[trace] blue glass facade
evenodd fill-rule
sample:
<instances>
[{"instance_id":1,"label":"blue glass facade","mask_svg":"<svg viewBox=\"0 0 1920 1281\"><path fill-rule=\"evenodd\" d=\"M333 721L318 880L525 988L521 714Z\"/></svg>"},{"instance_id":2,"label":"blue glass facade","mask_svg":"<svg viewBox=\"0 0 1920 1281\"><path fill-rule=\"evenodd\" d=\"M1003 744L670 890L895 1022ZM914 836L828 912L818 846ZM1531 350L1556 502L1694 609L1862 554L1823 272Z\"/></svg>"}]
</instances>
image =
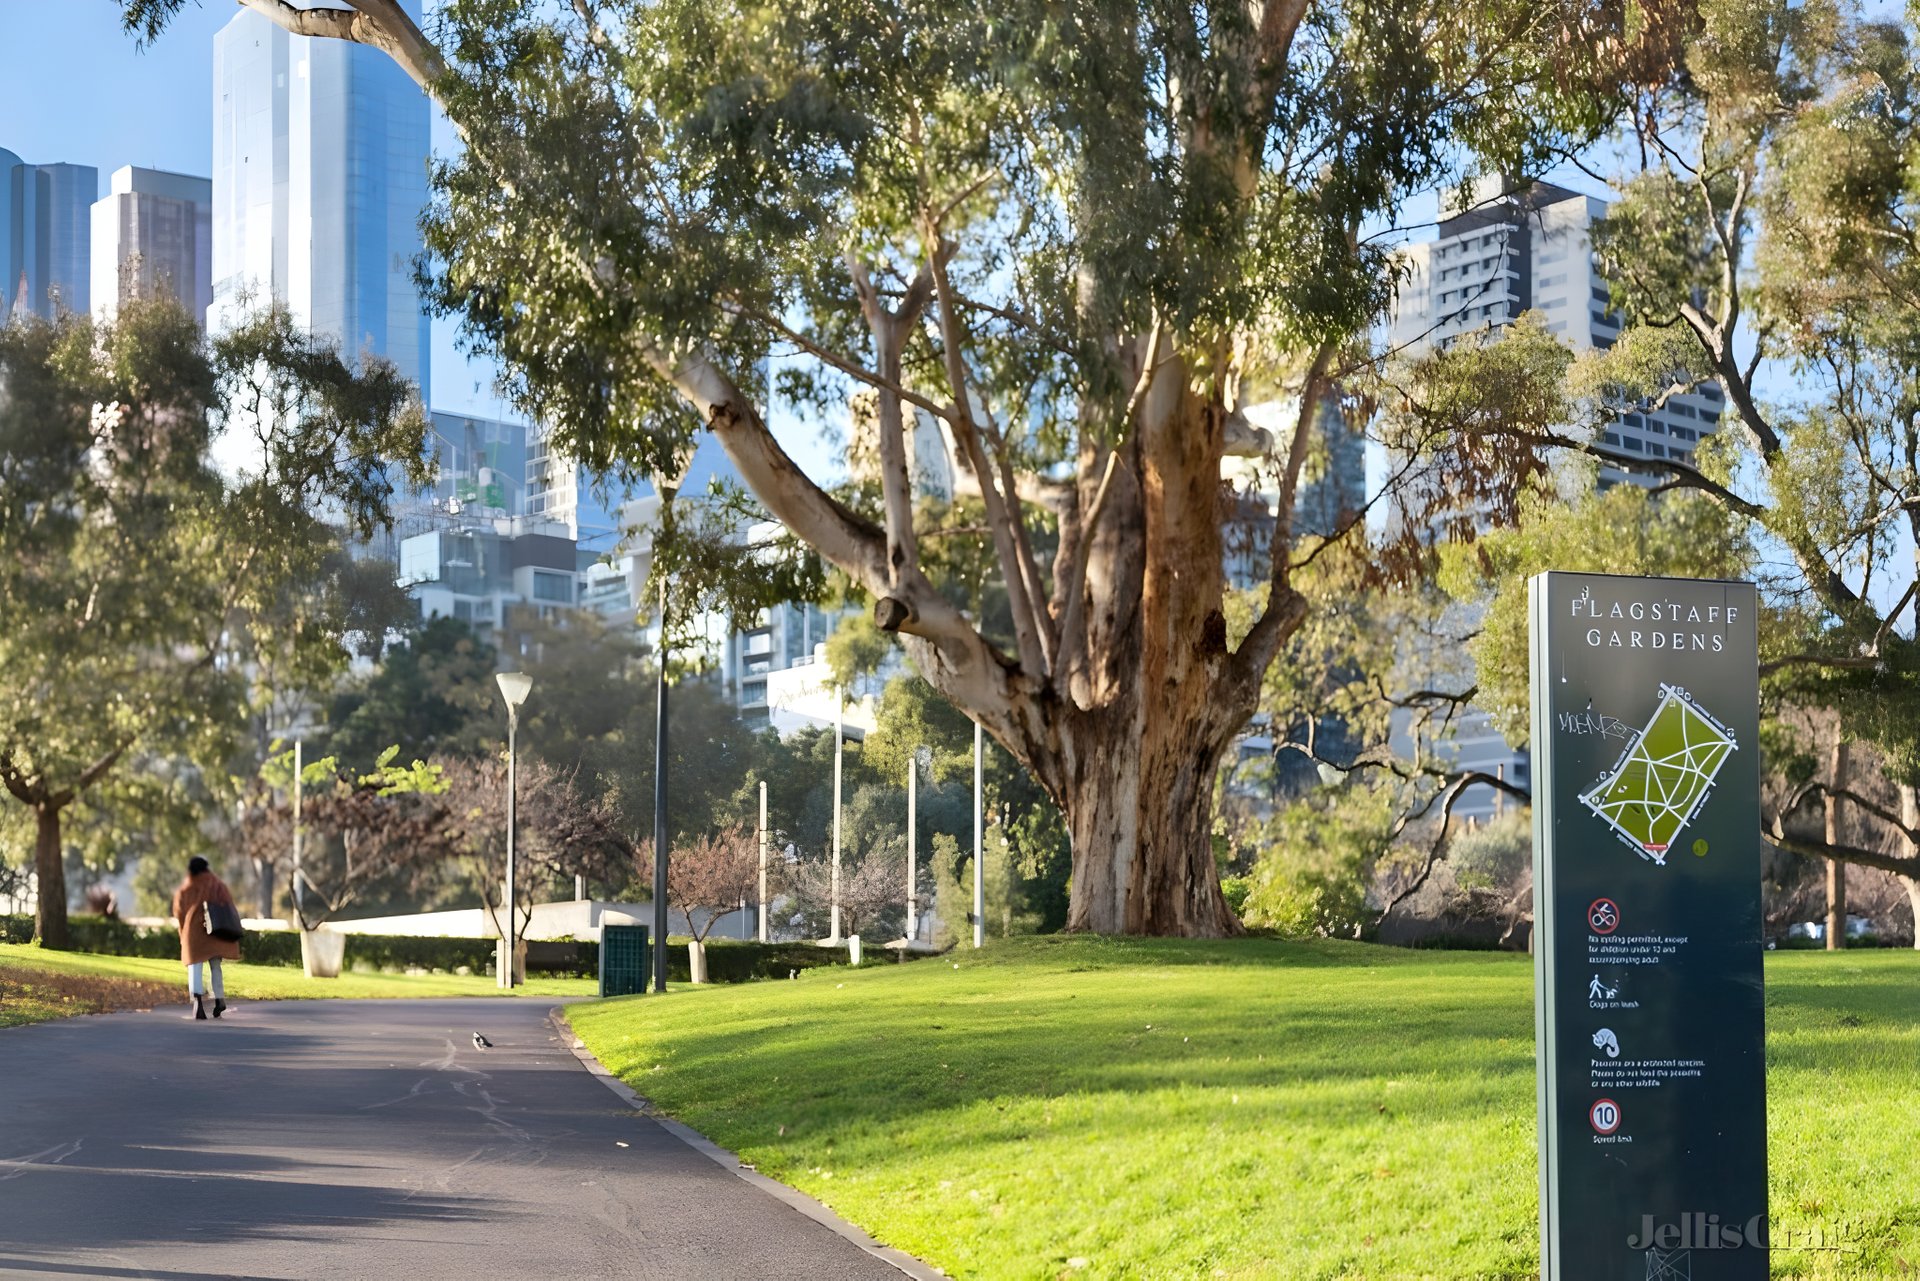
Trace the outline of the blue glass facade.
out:
<instances>
[{"instance_id":1,"label":"blue glass facade","mask_svg":"<svg viewBox=\"0 0 1920 1281\"><path fill-rule=\"evenodd\" d=\"M214 38L213 300L209 321L215 330L249 304L275 297L314 332L336 337L348 355L373 354L391 361L427 395L431 386L429 324L412 274L422 247L417 220L428 199L429 105L423 92L381 51L341 41L290 36L258 12L237 14ZM418 14L418 0L405 0L408 10Z\"/></svg>"},{"instance_id":2,"label":"blue glass facade","mask_svg":"<svg viewBox=\"0 0 1920 1281\"><path fill-rule=\"evenodd\" d=\"M89 312L91 207L98 196L98 173L95 167L60 163L40 165L26 163L10 151L0 150L0 319L24 302L26 310L47 319L62 311Z\"/></svg>"}]
</instances>

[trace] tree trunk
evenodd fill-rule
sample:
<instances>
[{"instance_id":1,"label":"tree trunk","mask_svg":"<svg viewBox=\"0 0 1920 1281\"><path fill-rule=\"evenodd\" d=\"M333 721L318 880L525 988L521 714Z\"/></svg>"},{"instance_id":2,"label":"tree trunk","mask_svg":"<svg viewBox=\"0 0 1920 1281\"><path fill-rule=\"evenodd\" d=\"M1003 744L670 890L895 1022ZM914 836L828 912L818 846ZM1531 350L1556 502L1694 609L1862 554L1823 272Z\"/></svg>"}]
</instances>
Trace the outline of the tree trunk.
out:
<instances>
[{"instance_id":1,"label":"tree trunk","mask_svg":"<svg viewBox=\"0 0 1920 1281\"><path fill-rule=\"evenodd\" d=\"M1222 894L1212 848L1212 790L1224 744L1204 745L1195 728L1170 718L1148 716L1137 724L1115 722L1107 732L1075 732L1068 783L1059 801L1071 835L1074 890L1066 929L1073 931L1221 938L1243 932Z\"/></svg>"},{"instance_id":2,"label":"tree trunk","mask_svg":"<svg viewBox=\"0 0 1920 1281\"><path fill-rule=\"evenodd\" d=\"M690 938L688 944L690 982L694 984L704 984L708 982L708 975L704 940L697 938Z\"/></svg>"},{"instance_id":3,"label":"tree trunk","mask_svg":"<svg viewBox=\"0 0 1920 1281\"><path fill-rule=\"evenodd\" d=\"M1222 524L1226 499L1218 472L1225 408L1217 398L1197 394L1178 365L1154 382L1141 409L1137 445L1088 548L1085 651L1069 674L1070 706L1061 719L1060 777L1049 782L1072 835L1074 867L1069 930L1215 938L1243 932L1223 897L1212 849L1212 791L1220 762L1255 707L1258 683L1237 676L1221 609L1225 572ZM1089 507L1099 475L1089 455L1080 468L1082 511Z\"/></svg>"},{"instance_id":4,"label":"tree trunk","mask_svg":"<svg viewBox=\"0 0 1920 1281\"><path fill-rule=\"evenodd\" d=\"M1912 785L1901 785L1899 789L1902 822L1910 831L1920 827L1920 789ZM1913 947L1920 951L1920 877L1902 876L1901 880L1908 895L1913 921ZM1904 840L1905 852L1909 857L1920 855L1920 844L1909 838Z\"/></svg>"},{"instance_id":5,"label":"tree trunk","mask_svg":"<svg viewBox=\"0 0 1920 1281\"><path fill-rule=\"evenodd\" d=\"M1244 932L1222 894L1212 847L1212 791L1219 764L1240 721L1221 714L1222 695L1203 668L1175 681L1145 679L1099 714L1077 718L1066 738L1066 776L1056 796L1072 837L1074 891L1067 926L1071 931L1221 938Z\"/></svg>"},{"instance_id":6,"label":"tree trunk","mask_svg":"<svg viewBox=\"0 0 1920 1281\"><path fill-rule=\"evenodd\" d=\"M260 858L252 860L256 878L257 894L256 898L257 912L261 919L272 919L274 912L273 894L274 888L274 866L271 859Z\"/></svg>"},{"instance_id":7,"label":"tree trunk","mask_svg":"<svg viewBox=\"0 0 1920 1281\"><path fill-rule=\"evenodd\" d=\"M1212 794L1223 746L1196 746L1197 733L1184 741L1159 743L1151 758L1142 764L1137 825L1138 847L1134 856L1125 927L1128 933L1190 937L1219 937L1240 934L1243 929L1223 899L1212 843Z\"/></svg>"},{"instance_id":8,"label":"tree trunk","mask_svg":"<svg viewBox=\"0 0 1920 1281\"><path fill-rule=\"evenodd\" d=\"M36 936L43 947L59 950L69 949L68 909L61 834L61 807L43 802L35 807L36 823L35 866L37 886L36 917Z\"/></svg>"},{"instance_id":9,"label":"tree trunk","mask_svg":"<svg viewBox=\"0 0 1920 1281\"><path fill-rule=\"evenodd\" d=\"M1826 870L1827 909L1825 942L1827 950L1840 950L1846 946L1847 915L1846 894L1846 864L1838 859L1828 858ZM1832 750L1830 784L1833 789L1845 788L1849 746L1836 730L1836 739ZM1825 798L1825 837L1828 846L1838 846L1841 842L1838 798L1830 791Z\"/></svg>"}]
</instances>

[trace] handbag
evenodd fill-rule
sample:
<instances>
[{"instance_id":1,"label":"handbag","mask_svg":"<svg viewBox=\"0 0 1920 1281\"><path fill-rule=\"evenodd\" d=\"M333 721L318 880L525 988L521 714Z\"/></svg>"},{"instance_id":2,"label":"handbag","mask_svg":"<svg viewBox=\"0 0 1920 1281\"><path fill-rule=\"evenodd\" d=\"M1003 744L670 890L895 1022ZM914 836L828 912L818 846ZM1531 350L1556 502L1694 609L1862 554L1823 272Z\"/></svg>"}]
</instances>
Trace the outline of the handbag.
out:
<instances>
[{"instance_id":1,"label":"handbag","mask_svg":"<svg viewBox=\"0 0 1920 1281\"><path fill-rule=\"evenodd\" d=\"M208 901L203 903L203 914L205 930L212 937L225 941L238 942L244 936L244 928L237 908L231 904L221 904Z\"/></svg>"}]
</instances>

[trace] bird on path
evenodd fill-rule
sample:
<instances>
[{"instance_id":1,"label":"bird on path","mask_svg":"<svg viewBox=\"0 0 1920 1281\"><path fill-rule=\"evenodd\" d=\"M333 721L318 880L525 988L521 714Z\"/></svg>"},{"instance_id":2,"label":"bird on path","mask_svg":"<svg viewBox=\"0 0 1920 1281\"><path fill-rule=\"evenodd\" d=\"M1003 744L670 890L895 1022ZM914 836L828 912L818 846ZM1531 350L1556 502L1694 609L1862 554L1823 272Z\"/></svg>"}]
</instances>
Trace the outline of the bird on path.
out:
<instances>
[{"instance_id":1,"label":"bird on path","mask_svg":"<svg viewBox=\"0 0 1920 1281\"><path fill-rule=\"evenodd\" d=\"M492 1048L492 1044L488 1039L478 1032L472 1034L472 1040L476 1049L481 1050Z\"/></svg>"}]
</instances>

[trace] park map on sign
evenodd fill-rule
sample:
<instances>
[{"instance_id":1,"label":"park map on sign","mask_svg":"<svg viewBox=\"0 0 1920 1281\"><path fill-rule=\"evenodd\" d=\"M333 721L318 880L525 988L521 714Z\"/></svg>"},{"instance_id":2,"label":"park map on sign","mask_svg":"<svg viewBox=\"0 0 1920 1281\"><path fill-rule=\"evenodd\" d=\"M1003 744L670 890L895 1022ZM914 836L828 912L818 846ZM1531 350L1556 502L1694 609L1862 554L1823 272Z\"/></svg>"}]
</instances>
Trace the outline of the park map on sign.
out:
<instances>
[{"instance_id":1,"label":"park map on sign","mask_svg":"<svg viewBox=\"0 0 1920 1281\"><path fill-rule=\"evenodd\" d=\"M1618 762L1580 799L1643 857L1664 865L1667 851L1706 801L1720 768L1737 746L1732 733L1696 704L1682 689L1662 683L1660 701L1644 728L1630 741Z\"/></svg>"}]
</instances>

